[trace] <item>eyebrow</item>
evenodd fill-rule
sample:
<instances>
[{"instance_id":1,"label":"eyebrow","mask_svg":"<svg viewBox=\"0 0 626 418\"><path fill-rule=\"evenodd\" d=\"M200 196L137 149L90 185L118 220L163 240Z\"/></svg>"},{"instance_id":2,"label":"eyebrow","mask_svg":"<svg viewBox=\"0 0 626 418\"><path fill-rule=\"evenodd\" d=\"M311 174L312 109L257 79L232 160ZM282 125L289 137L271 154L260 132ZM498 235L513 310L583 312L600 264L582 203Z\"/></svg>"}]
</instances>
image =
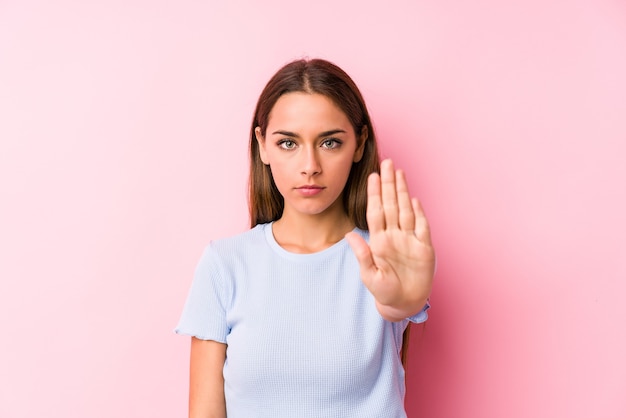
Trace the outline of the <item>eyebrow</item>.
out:
<instances>
[{"instance_id":1,"label":"eyebrow","mask_svg":"<svg viewBox=\"0 0 626 418\"><path fill-rule=\"evenodd\" d=\"M318 138L329 136L340 133L345 133L347 132L341 129L335 129L333 130L326 131L319 133ZM273 131L272 135L276 135L277 134L296 138L300 138L301 137L297 134L293 132L287 131L279 130L274 132Z\"/></svg>"}]
</instances>

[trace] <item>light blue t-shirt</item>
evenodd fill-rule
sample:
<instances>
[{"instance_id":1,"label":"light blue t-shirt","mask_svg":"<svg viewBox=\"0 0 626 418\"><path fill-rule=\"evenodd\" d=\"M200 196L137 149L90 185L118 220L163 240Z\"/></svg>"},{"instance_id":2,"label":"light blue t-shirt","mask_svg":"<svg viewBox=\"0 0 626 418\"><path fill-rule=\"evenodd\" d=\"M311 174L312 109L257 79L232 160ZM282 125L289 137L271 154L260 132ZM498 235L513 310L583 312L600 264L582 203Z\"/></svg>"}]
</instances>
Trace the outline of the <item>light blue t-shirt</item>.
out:
<instances>
[{"instance_id":1,"label":"light blue t-shirt","mask_svg":"<svg viewBox=\"0 0 626 418\"><path fill-rule=\"evenodd\" d=\"M345 238L323 251L311 254L297 254L286 251L274 240L271 223L259 225L240 235L212 242L205 250L198 264L190 291L176 333L208 340L213 340L227 344L227 356L224 369L226 407L228 418L305 418L309 417L340 418L395 418L406 417L403 401L405 392L404 371L399 356L403 332L409 320L393 323L383 319L375 307L375 300L360 279L358 262ZM423 323L427 318L428 305L410 321ZM366 240L368 232L356 229Z\"/></svg>"}]
</instances>

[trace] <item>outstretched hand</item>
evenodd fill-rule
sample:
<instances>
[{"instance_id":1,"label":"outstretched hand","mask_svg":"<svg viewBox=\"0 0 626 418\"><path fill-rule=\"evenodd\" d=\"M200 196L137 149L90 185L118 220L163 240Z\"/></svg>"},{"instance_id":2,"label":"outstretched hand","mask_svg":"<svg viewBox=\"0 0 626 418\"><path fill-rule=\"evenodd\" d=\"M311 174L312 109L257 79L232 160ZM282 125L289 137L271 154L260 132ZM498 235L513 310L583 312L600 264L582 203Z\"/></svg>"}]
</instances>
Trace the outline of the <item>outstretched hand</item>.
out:
<instances>
[{"instance_id":1,"label":"outstretched hand","mask_svg":"<svg viewBox=\"0 0 626 418\"><path fill-rule=\"evenodd\" d=\"M428 223L423 211L417 199L410 197L405 176L401 170L395 170L391 160L384 160L381 164L381 174L373 173L368 180L367 220L370 234L369 245L361 236L354 232L347 233L346 237L359 262L362 280L365 285L374 296L378 310L385 319L392 321L398 321L413 315L422 309L429 295L435 266L435 256L431 241Z\"/></svg>"}]
</instances>

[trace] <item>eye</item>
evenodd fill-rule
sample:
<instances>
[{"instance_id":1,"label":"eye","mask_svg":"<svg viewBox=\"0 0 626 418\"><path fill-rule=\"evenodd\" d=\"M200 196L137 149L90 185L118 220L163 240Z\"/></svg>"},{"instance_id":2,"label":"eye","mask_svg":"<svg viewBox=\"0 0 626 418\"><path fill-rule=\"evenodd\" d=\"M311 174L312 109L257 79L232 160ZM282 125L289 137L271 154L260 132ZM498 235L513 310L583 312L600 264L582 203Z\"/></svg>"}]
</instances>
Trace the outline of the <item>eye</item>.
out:
<instances>
[{"instance_id":1,"label":"eye","mask_svg":"<svg viewBox=\"0 0 626 418\"><path fill-rule=\"evenodd\" d=\"M278 146L283 149L288 150L295 148L296 144L293 140L285 139L284 140L280 140L278 143Z\"/></svg>"},{"instance_id":2,"label":"eye","mask_svg":"<svg viewBox=\"0 0 626 418\"><path fill-rule=\"evenodd\" d=\"M325 140L321 144L323 148L328 149L335 149L341 146L342 142L334 138L330 138Z\"/></svg>"}]
</instances>

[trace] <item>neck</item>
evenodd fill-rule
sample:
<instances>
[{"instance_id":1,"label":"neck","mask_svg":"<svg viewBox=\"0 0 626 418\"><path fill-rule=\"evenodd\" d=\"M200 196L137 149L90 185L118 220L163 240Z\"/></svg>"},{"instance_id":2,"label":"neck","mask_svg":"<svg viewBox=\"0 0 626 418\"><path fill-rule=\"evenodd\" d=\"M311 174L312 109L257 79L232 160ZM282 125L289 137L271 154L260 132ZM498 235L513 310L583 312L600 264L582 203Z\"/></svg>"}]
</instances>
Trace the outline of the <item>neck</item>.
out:
<instances>
[{"instance_id":1,"label":"neck","mask_svg":"<svg viewBox=\"0 0 626 418\"><path fill-rule=\"evenodd\" d=\"M315 215L301 215L291 214L287 211L284 212L282 217L273 223L273 231L274 237L280 246L289 251L296 253L311 253L318 252L333 245L344 238L345 234L353 230L355 226L350 220L343 210L337 213L327 213Z\"/></svg>"}]
</instances>

